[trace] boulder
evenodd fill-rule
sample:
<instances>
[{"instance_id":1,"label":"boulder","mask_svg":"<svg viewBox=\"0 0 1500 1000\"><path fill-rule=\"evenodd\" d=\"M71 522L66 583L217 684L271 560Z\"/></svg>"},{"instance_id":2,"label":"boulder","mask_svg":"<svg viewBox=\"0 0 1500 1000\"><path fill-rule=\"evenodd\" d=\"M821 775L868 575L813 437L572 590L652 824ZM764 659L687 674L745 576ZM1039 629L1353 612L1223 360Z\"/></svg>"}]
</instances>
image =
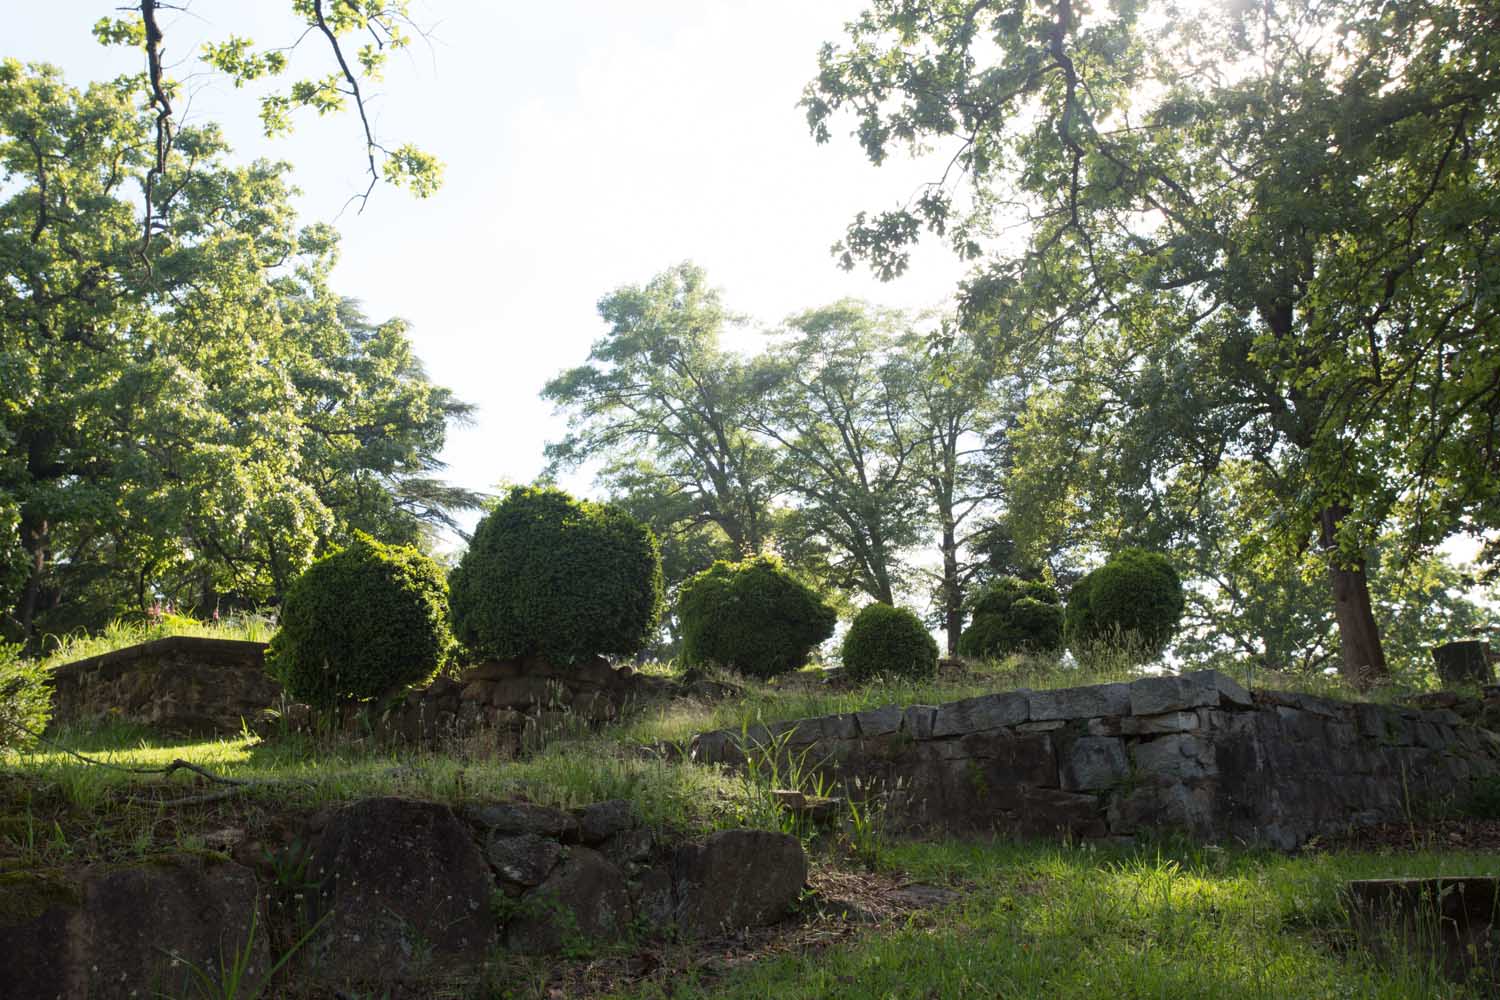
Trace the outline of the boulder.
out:
<instances>
[{"instance_id":1,"label":"boulder","mask_svg":"<svg viewBox=\"0 0 1500 1000\"><path fill-rule=\"evenodd\" d=\"M614 939L623 935L631 923L631 900L624 877L618 869L597 852L585 847L572 847L566 857L542 884L524 894L515 906L514 914L506 926L506 944L511 950L532 954L555 953L567 946Z\"/></svg>"},{"instance_id":2,"label":"boulder","mask_svg":"<svg viewBox=\"0 0 1500 1000\"><path fill-rule=\"evenodd\" d=\"M155 859L147 865L101 866L85 871L79 884L56 876L17 873L0 877L0 954L25 959L0 962L0 996L44 1000L111 1000L158 995L189 997L198 986L193 968L212 976L240 955L246 956L244 989L259 990L270 970L268 936L253 872L236 864L188 857Z\"/></svg>"},{"instance_id":3,"label":"boulder","mask_svg":"<svg viewBox=\"0 0 1500 1000\"><path fill-rule=\"evenodd\" d=\"M338 978L383 979L421 972L428 961L450 966L479 963L492 943L496 929L489 905L495 882L468 830L445 805L387 797L356 801L334 813L323 831L309 865L309 876L319 883L310 905L313 919L325 921L310 947L316 972Z\"/></svg>"},{"instance_id":4,"label":"boulder","mask_svg":"<svg viewBox=\"0 0 1500 1000\"><path fill-rule=\"evenodd\" d=\"M605 802L595 803L573 811L579 826L578 838L582 843L592 846L636 825L634 806L627 800L610 800Z\"/></svg>"},{"instance_id":5,"label":"boulder","mask_svg":"<svg viewBox=\"0 0 1500 1000\"><path fill-rule=\"evenodd\" d=\"M546 879L562 855L563 847L558 841L529 833L515 834L496 834L491 835L486 848L486 858L501 878L508 882L527 887L539 885Z\"/></svg>"},{"instance_id":6,"label":"boulder","mask_svg":"<svg viewBox=\"0 0 1500 1000\"><path fill-rule=\"evenodd\" d=\"M747 927L768 925L782 919L799 897L807 877L807 861L800 842L790 835L758 830L728 830L714 834L701 843L682 846L673 856L672 871L676 897L675 917L679 933L686 937L710 937Z\"/></svg>"}]
</instances>

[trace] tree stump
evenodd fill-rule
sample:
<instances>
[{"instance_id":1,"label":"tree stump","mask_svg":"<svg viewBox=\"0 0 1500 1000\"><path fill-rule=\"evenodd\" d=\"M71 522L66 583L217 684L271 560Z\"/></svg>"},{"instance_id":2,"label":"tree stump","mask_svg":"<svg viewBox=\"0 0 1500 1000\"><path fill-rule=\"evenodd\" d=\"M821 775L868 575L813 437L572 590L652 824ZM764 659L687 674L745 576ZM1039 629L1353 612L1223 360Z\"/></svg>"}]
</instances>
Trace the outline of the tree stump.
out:
<instances>
[{"instance_id":1,"label":"tree stump","mask_svg":"<svg viewBox=\"0 0 1500 1000\"><path fill-rule=\"evenodd\" d=\"M1494 680L1490 664L1488 642L1480 640L1469 640L1449 643L1432 648L1431 653L1441 681L1446 685L1491 684Z\"/></svg>"},{"instance_id":2,"label":"tree stump","mask_svg":"<svg viewBox=\"0 0 1500 1000\"><path fill-rule=\"evenodd\" d=\"M1446 977L1457 982L1478 978L1480 982L1500 986L1500 894L1500 878L1492 876L1376 879L1351 881L1346 886L1349 912L1356 939L1376 956L1388 958L1400 954L1418 961L1428 960L1440 967Z\"/></svg>"}]
</instances>

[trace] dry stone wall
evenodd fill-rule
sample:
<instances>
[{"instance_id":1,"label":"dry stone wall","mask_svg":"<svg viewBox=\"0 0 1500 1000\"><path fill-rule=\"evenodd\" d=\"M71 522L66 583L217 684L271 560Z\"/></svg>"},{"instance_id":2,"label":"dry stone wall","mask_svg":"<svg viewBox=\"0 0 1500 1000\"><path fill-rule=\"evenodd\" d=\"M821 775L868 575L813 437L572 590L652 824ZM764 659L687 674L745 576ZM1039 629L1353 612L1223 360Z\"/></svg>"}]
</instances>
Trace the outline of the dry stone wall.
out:
<instances>
[{"instance_id":1,"label":"dry stone wall","mask_svg":"<svg viewBox=\"0 0 1500 1000\"><path fill-rule=\"evenodd\" d=\"M280 685L265 674L263 643L175 635L59 666L51 675L53 724L80 723L105 718L137 723L171 735L205 735L238 733L244 725L255 726L281 695Z\"/></svg>"},{"instance_id":2,"label":"dry stone wall","mask_svg":"<svg viewBox=\"0 0 1500 1000\"><path fill-rule=\"evenodd\" d=\"M662 939L712 939L781 921L800 898L807 880L807 861L800 842L787 834L751 829L724 830L695 841L674 843L640 822L632 804L619 799L565 811L523 802L490 802L455 810L442 803L387 797L350 802L311 819L301 833L273 855L241 841L228 856L169 855L134 864L98 864L60 871L0 872L0 955L24 960L0 962L0 997L77 1000L199 995L192 967L217 973L221 961L246 958L244 988L253 995L280 996L286 981L267 982L274 954L306 935L282 979L355 995L382 995L431 996L427 980L474 973L514 952L534 954Z\"/></svg>"},{"instance_id":3,"label":"dry stone wall","mask_svg":"<svg viewBox=\"0 0 1500 1000\"><path fill-rule=\"evenodd\" d=\"M1227 675L1211 671L1060 690L1002 692L937 706L893 706L736 731L702 733L691 742L688 753L700 761L742 765L747 751L798 757L858 797L881 797L892 825L903 830L1097 838L1174 829L1208 841L1258 843L1291 850L1314 836L1404 818L1413 806L1465 796L1478 777L1500 774L1500 737L1451 711L1349 703L1279 691L1248 692Z\"/></svg>"}]
</instances>

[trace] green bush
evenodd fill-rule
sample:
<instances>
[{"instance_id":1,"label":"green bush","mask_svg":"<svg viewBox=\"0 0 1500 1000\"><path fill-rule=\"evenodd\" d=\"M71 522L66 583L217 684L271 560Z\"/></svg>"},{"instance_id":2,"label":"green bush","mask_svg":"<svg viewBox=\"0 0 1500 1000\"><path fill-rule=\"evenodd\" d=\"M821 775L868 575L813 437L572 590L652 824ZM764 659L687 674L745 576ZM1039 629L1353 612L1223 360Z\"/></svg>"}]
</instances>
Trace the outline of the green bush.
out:
<instances>
[{"instance_id":1,"label":"green bush","mask_svg":"<svg viewBox=\"0 0 1500 1000\"><path fill-rule=\"evenodd\" d=\"M801 668L814 648L832 634L837 614L813 590L795 579L772 557L759 557L738 563L719 561L690 579L680 588L678 612L682 633L682 658L686 665L717 664L755 677L771 677Z\"/></svg>"},{"instance_id":2,"label":"green bush","mask_svg":"<svg viewBox=\"0 0 1500 1000\"><path fill-rule=\"evenodd\" d=\"M46 682L47 672L38 661L21 658L21 646L0 643L0 751L27 747L34 742L32 734L39 734L45 730L51 716L51 692Z\"/></svg>"},{"instance_id":3,"label":"green bush","mask_svg":"<svg viewBox=\"0 0 1500 1000\"><path fill-rule=\"evenodd\" d=\"M938 657L937 643L917 615L906 609L875 603L865 607L856 616L844 638L841 649L844 670L850 679L863 680L881 674L909 677L931 677L936 673Z\"/></svg>"},{"instance_id":4,"label":"green bush","mask_svg":"<svg viewBox=\"0 0 1500 1000\"><path fill-rule=\"evenodd\" d=\"M1181 579L1164 554L1129 547L1112 556L1107 563L1084 576L1069 593L1064 626L1067 643L1074 653L1099 645L1138 650L1141 659L1150 659L1160 654L1177 630L1186 602Z\"/></svg>"},{"instance_id":5,"label":"green bush","mask_svg":"<svg viewBox=\"0 0 1500 1000\"><path fill-rule=\"evenodd\" d=\"M1001 577L987 586L974 603L971 624L960 636L959 653L965 656L980 658L1000 658L1018 652L1052 653L1062 649L1064 615L1060 597L1054 588L1040 581L1024 581L1015 577Z\"/></svg>"},{"instance_id":6,"label":"green bush","mask_svg":"<svg viewBox=\"0 0 1500 1000\"><path fill-rule=\"evenodd\" d=\"M537 654L562 664L593 655L634 653L654 637L663 607L663 581L657 540L650 530L617 507L578 500L555 488L516 487L478 524L471 543L451 577L454 624L459 640L475 654L503 659Z\"/></svg>"},{"instance_id":7,"label":"green bush","mask_svg":"<svg viewBox=\"0 0 1500 1000\"><path fill-rule=\"evenodd\" d=\"M288 589L281 606L281 626L267 650L268 669L294 698L325 708L343 699L369 700L429 679L441 666L452 643L447 618L447 587L440 567L413 547L384 545L361 533L351 545L315 561Z\"/></svg>"}]
</instances>

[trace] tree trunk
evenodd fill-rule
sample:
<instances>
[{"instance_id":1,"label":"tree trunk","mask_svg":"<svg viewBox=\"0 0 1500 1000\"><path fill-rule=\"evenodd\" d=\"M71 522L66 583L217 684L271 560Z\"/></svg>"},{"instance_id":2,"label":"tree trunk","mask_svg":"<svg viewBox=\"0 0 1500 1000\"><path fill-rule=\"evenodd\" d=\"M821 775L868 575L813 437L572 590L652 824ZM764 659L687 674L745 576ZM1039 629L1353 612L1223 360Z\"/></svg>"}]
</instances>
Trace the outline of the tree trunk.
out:
<instances>
[{"instance_id":1,"label":"tree trunk","mask_svg":"<svg viewBox=\"0 0 1500 1000\"><path fill-rule=\"evenodd\" d=\"M1341 673L1357 688L1364 688L1389 674L1370 597L1364 558L1349 560L1340 554L1336 531L1349 510L1340 504L1334 504L1322 510L1320 543L1329 561L1329 577L1342 653Z\"/></svg>"},{"instance_id":2,"label":"tree trunk","mask_svg":"<svg viewBox=\"0 0 1500 1000\"><path fill-rule=\"evenodd\" d=\"M941 549L943 561L943 575L941 584L946 640L946 655L950 657L956 656L963 622L961 588L958 577L959 571L957 552L956 533L951 524L945 522L942 531Z\"/></svg>"},{"instance_id":3,"label":"tree trunk","mask_svg":"<svg viewBox=\"0 0 1500 1000\"><path fill-rule=\"evenodd\" d=\"M35 616L37 612L42 580L46 567L48 535L48 523L45 519L23 513L21 528L22 542L28 554L28 575L18 608L18 618L21 628L21 642L29 642L33 636Z\"/></svg>"}]
</instances>

